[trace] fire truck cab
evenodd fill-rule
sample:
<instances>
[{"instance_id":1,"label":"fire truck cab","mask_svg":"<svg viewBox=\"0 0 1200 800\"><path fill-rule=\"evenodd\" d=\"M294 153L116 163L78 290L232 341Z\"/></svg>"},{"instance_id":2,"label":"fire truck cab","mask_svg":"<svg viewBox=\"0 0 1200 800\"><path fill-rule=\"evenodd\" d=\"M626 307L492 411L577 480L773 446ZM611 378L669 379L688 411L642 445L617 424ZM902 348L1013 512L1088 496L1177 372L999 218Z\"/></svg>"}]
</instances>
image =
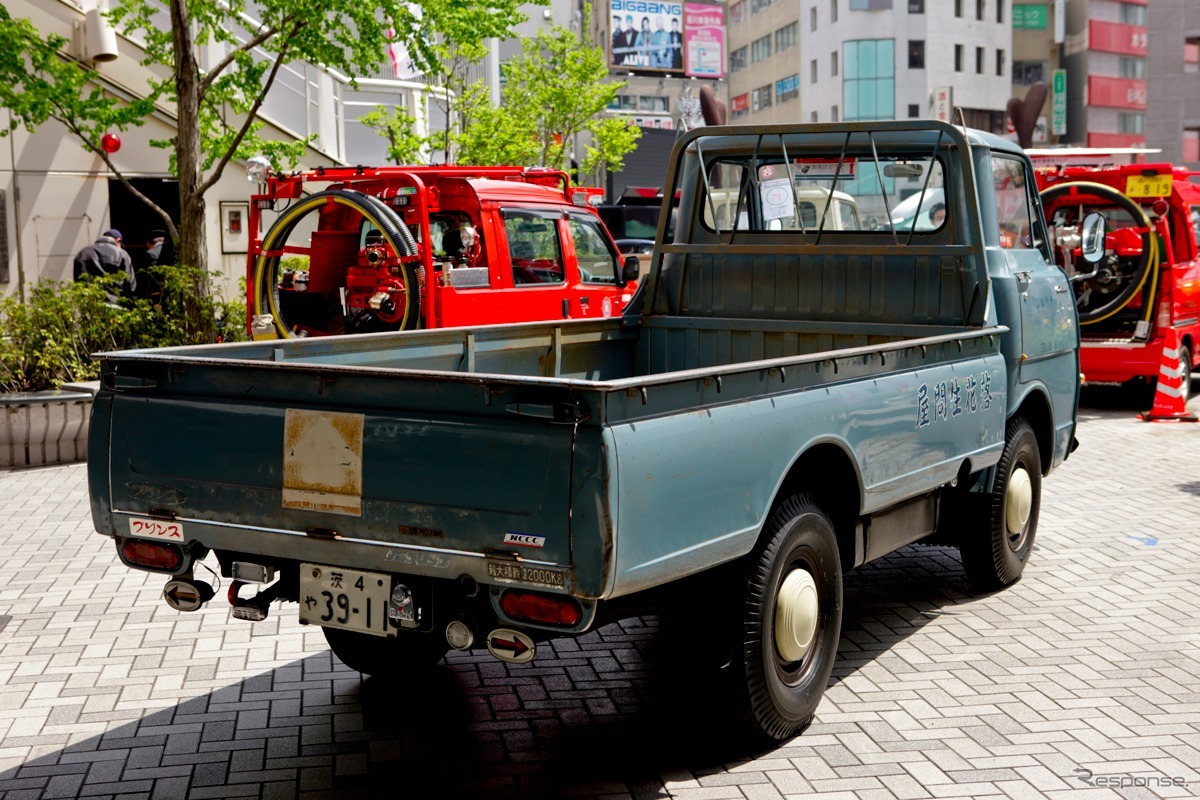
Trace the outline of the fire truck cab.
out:
<instances>
[{"instance_id":1,"label":"fire truck cab","mask_svg":"<svg viewBox=\"0 0 1200 800\"><path fill-rule=\"evenodd\" d=\"M260 193L252 197L250 229L254 234L247 265L247 310L251 334L255 339L284 338L549 320L619 316L632 295L638 264L622 258L593 206L601 190L571 186L565 172L517 167L430 167L330 168L266 176Z\"/></svg>"},{"instance_id":2,"label":"fire truck cab","mask_svg":"<svg viewBox=\"0 0 1200 800\"><path fill-rule=\"evenodd\" d=\"M1081 324L1081 368L1086 382L1154 384L1161 368L1165 339L1172 328L1178 334L1178 364L1185 392L1190 391L1190 377L1200 354L1200 186L1190 180L1195 173L1168 163L1133 163L1156 151L1135 149L1113 150L1055 148L1027 151L1035 167L1042 203L1051 232L1053 252L1069 277ZM1079 260L1079 222L1091 211L1101 212L1107 220L1106 254L1097 266ZM1027 233L1013 230L1009 235L1017 238Z\"/></svg>"}]
</instances>

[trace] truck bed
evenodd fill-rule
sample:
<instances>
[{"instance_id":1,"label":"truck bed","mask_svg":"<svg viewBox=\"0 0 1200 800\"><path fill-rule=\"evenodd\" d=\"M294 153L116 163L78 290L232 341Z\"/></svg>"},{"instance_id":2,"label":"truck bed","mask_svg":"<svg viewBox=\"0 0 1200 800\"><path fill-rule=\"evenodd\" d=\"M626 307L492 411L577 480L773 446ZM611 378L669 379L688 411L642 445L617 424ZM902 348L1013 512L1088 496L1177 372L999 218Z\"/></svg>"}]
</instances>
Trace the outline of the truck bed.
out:
<instances>
[{"instance_id":1,"label":"truck bed","mask_svg":"<svg viewBox=\"0 0 1200 800\"><path fill-rule=\"evenodd\" d=\"M1000 328L659 317L643 327L620 320L563 322L105 353L96 413L108 420L91 452L111 454L109 464L91 464L94 511L100 532L125 536L131 517L168 515L181 520L206 548L238 552L274 552L326 563L488 579L488 558L513 557L559 571L563 590L592 598L622 594L655 584L656 564L695 569L736 556L764 510L757 507L777 487L717 479L740 459L780 461L779 469L746 470L747 474L781 475L803 437L828 434L829 419L849 412L842 433L849 451L862 454L866 511L913 491L914 479L931 489L952 479L961 466L957 457L935 458L961 449L948 439L936 448L917 447L910 407L923 373L972 374L1001 369ZM341 458L337 453L288 452L290 437L311 417L334 426L345 420L360 425L359 483L325 495L309 481L289 478L289 465ZM692 437L730 460L699 478L696 465L654 463L659 436L685 457ZM690 508L703 509L702 528L673 538L623 531L618 554L615 533L625 519L675 524ZM975 455L980 465L995 461L1003 435L1003 413ZM535 552L503 546L509 532L545 537ZM797 429L786 408L799 403L811 408L812 433ZM775 410L783 431L756 423L751 434L745 420ZM573 499L586 494L606 500L584 508ZM878 400L863 403L864 380ZM673 362L705 365L672 371ZM646 481L656 481L653 493L638 491ZM625 476L615 472L618 447Z\"/></svg>"}]
</instances>

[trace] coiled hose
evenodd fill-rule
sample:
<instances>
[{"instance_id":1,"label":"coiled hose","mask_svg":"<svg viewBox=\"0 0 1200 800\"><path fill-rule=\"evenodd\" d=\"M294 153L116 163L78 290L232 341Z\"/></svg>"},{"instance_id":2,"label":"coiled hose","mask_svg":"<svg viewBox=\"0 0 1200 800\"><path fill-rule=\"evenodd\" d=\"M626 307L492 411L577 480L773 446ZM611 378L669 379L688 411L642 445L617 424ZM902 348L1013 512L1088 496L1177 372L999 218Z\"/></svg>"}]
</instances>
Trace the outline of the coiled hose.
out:
<instances>
[{"instance_id":1,"label":"coiled hose","mask_svg":"<svg viewBox=\"0 0 1200 800\"><path fill-rule=\"evenodd\" d=\"M1125 308L1145 285L1148 277L1151 281L1148 298L1153 298L1157 289L1160 255L1158 240L1153 224L1140 205L1112 187L1094 182L1077 181L1053 185L1039 193L1044 207L1049 207L1062 196L1081 195L1098 196L1127 211L1139 227L1143 246L1141 258L1132 278L1127 286L1109 302L1097 308L1079 312L1080 325L1094 324L1109 318ZM1153 315L1153 303L1145 302L1145 319L1147 323Z\"/></svg>"},{"instance_id":2,"label":"coiled hose","mask_svg":"<svg viewBox=\"0 0 1200 800\"><path fill-rule=\"evenodd\" d=\"M357 211L380 232L384 239L401 258L415 256L418 252L418 246L409 228L395 211L376 197L348 189L331 189L316 193L304 198L286 210L269 229L263 240L260 254L255 266L252 285L252 296L254 300L254 315L270 313L279 338L294 338L295 335L281 316L278 281L278 272L283 247L294 228L305 215L332 202L347 206ZM420 296L418 272L415 266L406 265L404 272L406 303L399 327L403 330L419 327L420 322Z\"/></svg>"}]
</instances>

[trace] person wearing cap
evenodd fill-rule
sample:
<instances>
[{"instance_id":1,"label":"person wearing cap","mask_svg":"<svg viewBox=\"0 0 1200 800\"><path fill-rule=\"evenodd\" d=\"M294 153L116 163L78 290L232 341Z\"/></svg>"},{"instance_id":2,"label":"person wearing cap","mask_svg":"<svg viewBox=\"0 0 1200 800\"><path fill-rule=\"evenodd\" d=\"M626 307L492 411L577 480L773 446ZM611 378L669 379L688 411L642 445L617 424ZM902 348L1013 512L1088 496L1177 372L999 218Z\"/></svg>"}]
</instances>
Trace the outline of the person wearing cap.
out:
<instances>
[{"instance_id":1,"label":"person wearing cap","mask_svg":"<svg viewBox=\"0 0 1200 800\"><path fill-rule=\"evenodd\" d=\"M134 251L133 258L137 296L149 299L156 304L161 301L162 288L160 278L153 273L153 268L164 263L164 247L166 239L166 231L159 229L154 229L149 232L143 249Z\"/></svg>"},{"instance_id":2,"label":"person wearing cap","mask_svg":"<svg viewBox=\"0 0 1200 800\"><path fill-rule=\"evenodd\" d=\"M124 274L125 278L122 285L123 294L130 297L136 289L137 281L130 254L121 247L122 235L118 229L108 229L93 244L86 246L74 257L74 279L79 280L85 276L96 277L113 274Z\"/></svg>"}]
</instances>

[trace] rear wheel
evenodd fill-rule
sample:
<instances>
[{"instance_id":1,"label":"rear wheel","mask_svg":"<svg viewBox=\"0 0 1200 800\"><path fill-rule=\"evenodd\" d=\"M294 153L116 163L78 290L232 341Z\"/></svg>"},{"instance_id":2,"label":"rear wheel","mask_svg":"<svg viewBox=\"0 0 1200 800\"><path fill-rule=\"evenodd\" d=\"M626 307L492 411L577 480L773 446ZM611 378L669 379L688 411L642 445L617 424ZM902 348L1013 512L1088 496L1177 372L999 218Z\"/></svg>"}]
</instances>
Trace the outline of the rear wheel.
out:
<instances>
[{"instance_id":1,"label":"rear wheel","mask_svg":"<svg viewBox=\"0 0 1200 800\"><path fill-rule=\"evenodd\" d=\"M1182 344L1179 348L1179 367L1181 374L1181 386L1185 400L1192 395L1192 391L1191 383L1192 377L1192 357L1189 348Z\"/></svg>"},{"instance_id":2,"label":"rear wheel","mask_svg":"<svg viewBox=\"0 0 1200 800\"><path fill-rule=\"evenodd\" d=\"M331 650L347 667L371 676L397 675L425 670L438 663L448 651L448 645L441 633L402 633L390 638L323 626L322 631Z\"/></svg>"},{"instance_id":3,"label":"rear wheel","mask_svg":"<svg viewBox=\"0 0 1200 800\"><path fill-rule=\"evenodd\" d=\"M981 591L995 590L1013 583L1019 579L1032 551L1039 516L1042 467L1036 436L1030 424L1022 418L1015 418L1008 424L1005 447L998 465L993 490L980 498L981 513L967 520L960 544L963 567L972 584Z\"/></svg>"},{"instance_id":4,"label":"rear wheel","mask_svg":"<svg viewBox=\"0 0 1200 800\"><path fill-rule=\"evenodd\" d=\"M756 738L779 741L792 737L810 724L828 682L836 656L842 618L842 574L834 528L828 516L807 495L796 495L783 502L773 513L761 543L751 557L749 581L740 624L742 646L732 665L737 676L738 711Z\"/></svg>"}]
</instances>

